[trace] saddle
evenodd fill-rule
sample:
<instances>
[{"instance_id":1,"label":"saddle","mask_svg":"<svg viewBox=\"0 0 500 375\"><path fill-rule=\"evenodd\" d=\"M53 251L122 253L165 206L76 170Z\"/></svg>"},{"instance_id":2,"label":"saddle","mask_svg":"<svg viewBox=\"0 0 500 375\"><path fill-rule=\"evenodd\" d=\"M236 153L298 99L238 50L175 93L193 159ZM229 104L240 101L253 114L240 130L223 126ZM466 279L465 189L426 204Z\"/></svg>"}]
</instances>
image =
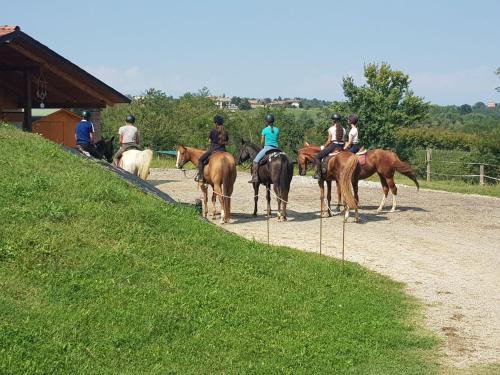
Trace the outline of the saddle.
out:
<instances>
[{"instance_id":1,"label":"saddle","mask_svg":"<svg viewBox=\"0 0 500 375\"><path fill-rule=\"evenodd\" d=\"M259 166L263 165L282 154L285 154L280 149L276 148L274 149L272 149L266 152L265 157L261 159L260 163L259 161Z\"/></svg>"},{"instance_id":2,"label":"saddle","mask_svg":"<svg viewBox=\"0 0 500 375\"><path fill-rule=\"evenodd\" d=\"M321 160L321 171L323 176L326 176L329 160L339 154L343 150L336 149L335 151L329 154Z\"/></svg>"}]
</instances>

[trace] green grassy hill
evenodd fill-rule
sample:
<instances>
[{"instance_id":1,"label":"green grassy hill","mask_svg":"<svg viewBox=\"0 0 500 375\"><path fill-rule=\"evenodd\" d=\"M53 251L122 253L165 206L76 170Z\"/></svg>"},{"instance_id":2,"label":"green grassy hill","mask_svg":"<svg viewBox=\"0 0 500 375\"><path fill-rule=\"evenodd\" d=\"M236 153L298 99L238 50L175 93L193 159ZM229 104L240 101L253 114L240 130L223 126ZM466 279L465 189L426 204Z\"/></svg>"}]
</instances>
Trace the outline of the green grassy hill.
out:
<instances>
[{"instance_id":1,"label":"green grassy hill","mask_svg":"<svg viewBox=\"0 0 500 375\"><path fill-rule=\"evenodd\" d=\"M417 324L420 319L419 306L404 294L402 285L348 263L343 274L340 263L332 259L285 248L272 247L242 239L200 219L193 209L168 204L140 192L94 163L65 153L58 146L33 135L0 124L0 373L112 373L127 374L150 373L244 373L428 374L436 371L436 339Z\"/></svg>"}]
</instances>

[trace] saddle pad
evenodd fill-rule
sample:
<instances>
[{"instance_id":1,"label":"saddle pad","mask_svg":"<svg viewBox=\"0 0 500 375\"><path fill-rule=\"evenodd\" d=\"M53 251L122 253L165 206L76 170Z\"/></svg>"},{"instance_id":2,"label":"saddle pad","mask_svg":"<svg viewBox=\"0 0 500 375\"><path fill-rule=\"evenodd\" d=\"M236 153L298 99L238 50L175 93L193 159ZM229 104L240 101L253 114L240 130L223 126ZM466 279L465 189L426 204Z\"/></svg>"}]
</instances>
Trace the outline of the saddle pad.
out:
<instances>
[{"instance_id":1,"label":"saddle pad","mask_svg":"<svg viewBox=\"0 0 500 375\"><path fill-rule=\"evenodd\" d=\"M367 153L367 150L361 150L363 151L359 151L355 154L359 156L364 155Z\"/></svg>"}]
</instances>

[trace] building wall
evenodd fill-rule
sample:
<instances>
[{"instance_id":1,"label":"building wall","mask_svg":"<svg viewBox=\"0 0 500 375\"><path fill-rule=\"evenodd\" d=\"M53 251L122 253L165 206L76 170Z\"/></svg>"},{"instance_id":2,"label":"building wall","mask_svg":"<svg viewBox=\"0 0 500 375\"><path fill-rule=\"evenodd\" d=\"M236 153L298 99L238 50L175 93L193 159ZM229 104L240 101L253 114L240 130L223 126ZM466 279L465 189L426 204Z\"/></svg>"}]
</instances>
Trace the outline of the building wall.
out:
<instances>
[{"instance_id":1,"label":"building wall","mask_svg":"<svg viewBox=\"0 0 500 375\"><path fill-rule=\"evenodd\" d=\"M63 144L68 147L76 147L75 136L75 128L78 121L81 119L77 116L62 110L33 122L33 131L54 142L59 144Z\"/></svg>"}]
</instances>

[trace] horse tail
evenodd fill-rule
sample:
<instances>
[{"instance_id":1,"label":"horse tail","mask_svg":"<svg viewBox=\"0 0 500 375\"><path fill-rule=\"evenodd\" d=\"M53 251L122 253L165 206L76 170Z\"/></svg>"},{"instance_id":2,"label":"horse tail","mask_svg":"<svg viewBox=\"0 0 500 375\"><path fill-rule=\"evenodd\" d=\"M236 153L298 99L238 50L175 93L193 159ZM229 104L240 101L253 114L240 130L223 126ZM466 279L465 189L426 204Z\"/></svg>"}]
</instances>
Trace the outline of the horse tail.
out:
<instances>
[{"instance_id":1,"label":"horse tail","mask_svg":"<svg viewBox=\"0 0 500 375\"><path fill-rule=\"evenodd\" d=\"M415 184L417 188L418 191L419 188L419 183L418 183L416 174L414 170L409 163L401 161L397 155L395 155L396 161L394 165L395 170L400 173L411 179Z\"/></svg>"},{"instance_id":2,"label":"horse tail","mask_svg":"<svg viewBox=\"0 0 500 375\"><path fill-rule=\"evenodd\" d=\"M349 158L345 164L343 169L340 175L340 179L339 183L342 197L344 202L349 208L354 209L358 209L358 204L353 194L352 187L352 181L353 175L358 165L358 158L355 154L351 154Z\"/></svg>"},{"instance_id":3,"label":"horse tail","mask_svg":"<svg viewBox=\"0 0 500 375\"><path fill-rule=\"evenodd\" d=\"M146 180L148 176L149 172L149 168L153 155L153 151L149 149L145 149L147 150L142 151L140 155L138 171L138 177L143 180Z\"/></svg>"},{"instance_id":4,"label":"horse tail","mask_svg":"<svg viewBox=\"0 0 500 375\"><path fill-rule=\"evenodd\" d=\"M223 198L225 209L225 214L228 219L230 218L231 198L230 198L232 194L237 173L235 164L234 159L226 161L227 169L227 173L224 173L222 180L222 192L224 196Z\"/></svg>"},{"instance_id":5,"label":"horse tail","mask_svg":"<svg viewBox=\"0 0 500 375\"><path fill-rule=\"evenodd\" d=\"M292 161L286 156L282 156L281 159L281 166L279 182L278 187L279 185L280 194L283 194L285 192L289 192L290 188L291 181L293 176L293 169L294 165Z\"/></svg>"}]
</instances>

